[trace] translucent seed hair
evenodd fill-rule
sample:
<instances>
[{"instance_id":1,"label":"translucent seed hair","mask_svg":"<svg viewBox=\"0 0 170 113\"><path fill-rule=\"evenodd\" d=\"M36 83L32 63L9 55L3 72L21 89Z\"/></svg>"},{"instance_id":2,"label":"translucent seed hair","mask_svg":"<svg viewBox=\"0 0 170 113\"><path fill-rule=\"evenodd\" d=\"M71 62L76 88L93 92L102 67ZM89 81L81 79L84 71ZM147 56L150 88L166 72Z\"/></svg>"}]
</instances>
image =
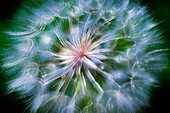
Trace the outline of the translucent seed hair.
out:
<instances>
[{"instance_id":1,"label":"translucent seed hair","mask_svg":"<svg viewBox=\"0 0 170 113\"><path fill-rule=\"evenodd\" d=\"M139 5L138 1L122 0L44 0L40 1L36 0L27 2L24 2L23 6L16 15L13 20L9 25L10 29L4 30L3 35L4 42L2 45L2 63L1 67L5 70L7 76L9 76L9 81L7 82L8 92L9 93L15 92L23 98L27 97L28 99L27 103L28 105L27 109L32 113L134 113L140 111L145 107L149 105L150 88L157 82L157 76L158 72L165 68L167 59L166 58L165 49L160 46L163 42L160 35L161 31L157 28L157 24L146 10L146 8Z\"/></svg>"}]
</instances>

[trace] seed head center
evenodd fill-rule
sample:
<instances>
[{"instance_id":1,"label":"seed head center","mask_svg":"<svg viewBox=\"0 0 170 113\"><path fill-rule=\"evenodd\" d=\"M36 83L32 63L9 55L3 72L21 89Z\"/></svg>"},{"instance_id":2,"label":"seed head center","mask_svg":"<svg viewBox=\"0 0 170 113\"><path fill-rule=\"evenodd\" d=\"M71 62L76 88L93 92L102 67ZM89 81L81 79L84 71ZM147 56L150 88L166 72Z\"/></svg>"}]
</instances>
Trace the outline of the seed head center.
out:
<instances>
[{"instance_id":1,"label":"seed head center","mask_svg":"<svg viewBox=\"0 0 170 113\"><path fill-rule=\"evenodd\" d=\"M80 52L80 58L84 57L85 55L86 57L84 50L83 50L81 51Z\"/></svg>"}]
</instances>

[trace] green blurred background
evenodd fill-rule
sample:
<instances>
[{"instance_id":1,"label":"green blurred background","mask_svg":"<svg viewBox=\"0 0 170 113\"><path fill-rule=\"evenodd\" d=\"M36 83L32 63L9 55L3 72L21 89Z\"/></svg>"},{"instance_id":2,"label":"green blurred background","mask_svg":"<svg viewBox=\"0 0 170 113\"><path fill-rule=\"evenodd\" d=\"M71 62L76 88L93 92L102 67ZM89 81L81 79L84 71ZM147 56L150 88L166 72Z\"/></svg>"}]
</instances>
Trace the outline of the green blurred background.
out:
<instances>
[{"instance_id":1,"label":"green blurred background","mask_svg":"<svg viewBox=\"0 0 170 113\"><path fill-rule=\"evenodd\" d=\"M161 73L160 78L160 82L159 87L154 88L153 90L153 94L151 97L151 105L150 107L146 109L145 113L170 113L170 61L169 61L167 69L163 70ZM141 0L141 4L148 7L149 12L153 15L154 19L159 22L162 21L164 21L163 22L159 24L160 30L161 28L164 32L162 36L165 41L165 46L166 48L170 48L170 0ZM3 113L23 113L24 111L24 107L26 106L22 101L21 99L17 99L16 101L16 96L10 95L4 96L5 88L4 90L3 80L1 76L0 78L0 112ZM12 19L12 16L17 10L21 4L22 2L22 0L4 0L3 3L1 1L0 6L0 25L7 25L5 24L9 21L8 20ZM170 59L170 55L168 55L168 59Z\"/></svg>"}]
</instances>

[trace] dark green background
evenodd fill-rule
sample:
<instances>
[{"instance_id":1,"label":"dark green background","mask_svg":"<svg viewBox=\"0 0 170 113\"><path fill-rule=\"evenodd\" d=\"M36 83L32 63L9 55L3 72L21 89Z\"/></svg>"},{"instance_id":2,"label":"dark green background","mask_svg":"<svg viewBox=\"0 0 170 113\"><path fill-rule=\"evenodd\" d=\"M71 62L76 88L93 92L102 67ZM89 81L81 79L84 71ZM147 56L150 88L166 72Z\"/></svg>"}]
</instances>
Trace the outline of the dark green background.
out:
<instances>
[{"instance_id":1,"label":"dark green background","mask_svg":"<svg viewBox=\"0 0 170 113\"><path fill-rule=\"evenodd\" d=\"M167 69L163 70L161 73L160 78L160 82L159 87L153 89L153 94L151 98L151 107L150 107L147 109L146 109L145 113L170 113L170 60ZM152 14L156 21L164 21L158 26L164 31L163 35L163 39L165 40L165 46L166 48L170 48L170 0L142 0L141 3L143 5L147 5L148 7L149 12ZM0 81L0 112L3 113L23 113L25 104L21 102L23 100L19 99L16 100L15 96L11 95L5 96L3 95L5 91L4 89L3 80L0 76L1 80ZM0 6L0 25L4 25L9 21L6 21L11 19L13 14L15 13L21 4L22 3L21 1L23 0L4 0L3 4L1 1ZM168 57L170 58L170 54Z\"/></svg>"}]
</instances>

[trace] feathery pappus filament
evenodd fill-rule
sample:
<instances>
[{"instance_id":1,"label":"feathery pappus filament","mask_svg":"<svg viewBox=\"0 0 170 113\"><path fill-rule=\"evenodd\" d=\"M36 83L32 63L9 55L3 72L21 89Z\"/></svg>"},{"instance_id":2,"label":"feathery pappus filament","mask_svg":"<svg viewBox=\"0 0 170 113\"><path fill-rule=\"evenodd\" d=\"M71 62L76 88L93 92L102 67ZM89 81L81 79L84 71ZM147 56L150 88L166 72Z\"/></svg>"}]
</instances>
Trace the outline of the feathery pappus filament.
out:
<instances>
[{"instance_id":1,"label":"feathery pappus filament","mask_svg":"<svg viewBox=\"0 0 170 113\"><path fill-rule=\"evenodd\" d=\"M23 97L31 97L29 101L29 108L31 113L116 113L134 113L141 110L148 105L150 88L156 81L155 73L166 67L165 63L166 61L165 49L159 48L162 43L160 35L160 31L156 28L157 24L153 20L147 12L146 7L141 7L137 2L128 0L60 0L38 1L34 0L29 2L24 2L24 6L16 16L15 20L12 24L14 27L4 32L5 33L9 41L5 43L10 46L4 48L3 56L4 56L2 67L8 70L8 75L12 78L8 83L8 89L9 93L13 92L17 92Z\"/></svg>"}]
</instances>

